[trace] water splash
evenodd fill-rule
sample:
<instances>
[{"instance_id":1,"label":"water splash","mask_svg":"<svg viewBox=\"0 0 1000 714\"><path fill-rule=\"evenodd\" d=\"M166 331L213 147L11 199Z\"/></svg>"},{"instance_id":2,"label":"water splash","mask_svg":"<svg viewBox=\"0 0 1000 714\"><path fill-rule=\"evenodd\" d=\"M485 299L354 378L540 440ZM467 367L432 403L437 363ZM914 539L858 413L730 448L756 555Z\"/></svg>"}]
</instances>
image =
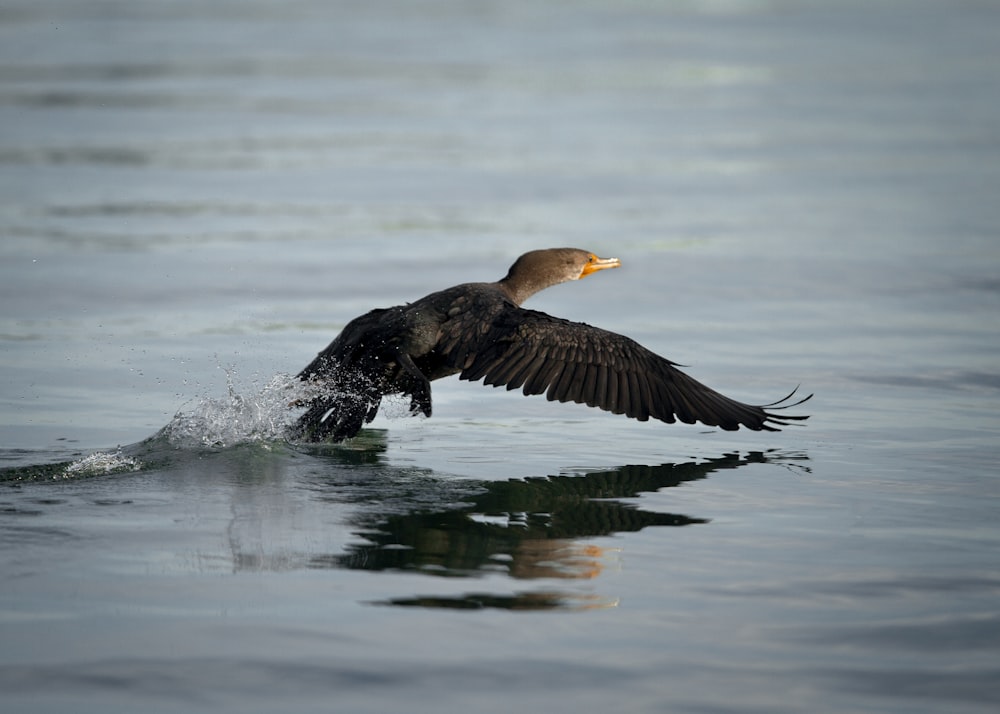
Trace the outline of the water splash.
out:
<instances>
[{"instance_id":1,"label":"water splash","mask_svg":"<svg viewBox=\"0 0 1000 714\"><path fill-rule=\"evenodd\" d=\"M327 395L329 387L321 382L304 382L295 377L281 373L274 375L262 386L255 382L248 386L238 386L233 368L226 368L227 392L225 398L200 398L191 410L180 410L169 423L152 436L140 442L112 450L100 451L75 460L0 468L0 481L31 481L68 479L139 471L156 465L165 458L162 450L220 448L252 444L269 449L274 442L285 442L292 438L292 428L307 403L319 396Z\"/></svg>"},{"instance_id":2,"label":"water splash","mask_svg":"<svg viewBox=\"0 0 1000 714\"><path fill-rule=\"evenodd\" d=\"M272 442L285 440L298 413L293 407L313 397L317 388L285 374L277 374L262 386L255 385L239 389L232 369L227 369L227 395L223 398L201 398L190 411L179 411L169 423L152 436L140 442L111 450L99 451L74 460L0 468L0 481L33 481L71 479L140 471L163 460L163 450L185 449L222 448L246 444L259 444L265 447Z\"/></svg>"},{"instance_id":3,"label":"water splash","mask_svg":"<svg viewBox=\"0 0 1000 714\"><path fill-rule=\"evenodd\" d=\"M232 370L227 370L227 396L223 398L202 398L190 412L179 411L157 436L165 436L172 445L184 447L200 446L227 447L239 444L268 442L285 439L295 415L290 406L304 397L304 384L288 374L276 374L262 387L258 386L246 393L237 388Z\"/></svg>"},{"instance_id":4,"label":"water splash","mask_svg":"<svg viewBox=\"0 0 1000 714\"><path fill-rule=\"evenodd\" d=\"M111 474L116 473L140 471L142 464L137 458L125 455L120 448L113 452L96 452L71 463L66 466L61 475L62 478L70 478ZM56 474L53 478L59 478Z\"/></svg>"}]
</instances>

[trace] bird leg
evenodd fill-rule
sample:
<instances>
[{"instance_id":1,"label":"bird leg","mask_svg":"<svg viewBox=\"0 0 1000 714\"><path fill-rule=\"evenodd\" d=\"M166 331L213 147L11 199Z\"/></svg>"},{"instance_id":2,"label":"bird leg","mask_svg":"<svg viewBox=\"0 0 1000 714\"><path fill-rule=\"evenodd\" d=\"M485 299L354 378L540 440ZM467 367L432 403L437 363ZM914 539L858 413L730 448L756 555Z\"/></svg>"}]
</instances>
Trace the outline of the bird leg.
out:
<instances>
[{"instance_id":1,"label":"bird leg","mask_svg":"<svg viewBox=\"0 0 1000 714\"><path fill-rule=\"evenodd\" d=\"M396 356L398 363L405 373L405 378L400 381L403 393L411 395L410 408L411 414L423 413L426 417L430 417L432 412L431 399L431 387L430 382L414 363L411 356L403 351L399 351Z\"/></svg>"}]
</instances>

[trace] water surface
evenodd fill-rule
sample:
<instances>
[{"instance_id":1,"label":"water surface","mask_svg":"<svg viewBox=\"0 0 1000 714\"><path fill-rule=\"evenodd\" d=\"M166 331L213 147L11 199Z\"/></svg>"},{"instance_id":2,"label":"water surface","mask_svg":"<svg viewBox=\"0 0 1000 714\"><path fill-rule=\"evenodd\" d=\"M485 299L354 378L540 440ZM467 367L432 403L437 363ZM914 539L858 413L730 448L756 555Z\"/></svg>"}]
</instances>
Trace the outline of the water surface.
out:
<instances>
[{"instance_id":1,"label":"water surface","mask_svg":"<svg viewBox=\"0 0 1000 714\"><path fill-rule=\"evenodd\" d=\"M0 703L9 711L494 711L987 712L1000 697L999 449L1000 221L1000 7L978 2L562 2L538 3L122 2L86 3L9 2L0 15ZM434 418L410 420L396 400L353 442L308 448L282 440L286 382L355 315L465 280L495 280L523 250L570 244L622 258L624 267L538 295L529 306L628 334L736 399L770 402L799 384L814 396L808 426L770 435L643 423L451 380L434 383Z\"/></svg>"}]
</instances>

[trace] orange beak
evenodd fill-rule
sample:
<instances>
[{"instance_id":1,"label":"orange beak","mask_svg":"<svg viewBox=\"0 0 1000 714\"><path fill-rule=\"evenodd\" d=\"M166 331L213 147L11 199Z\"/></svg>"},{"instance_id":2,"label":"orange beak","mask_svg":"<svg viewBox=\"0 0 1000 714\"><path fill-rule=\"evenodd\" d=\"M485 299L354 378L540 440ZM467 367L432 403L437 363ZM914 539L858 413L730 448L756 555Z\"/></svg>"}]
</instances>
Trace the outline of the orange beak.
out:
<instances>
[{"instance_id":1,"label":"orange beak","mask_svg":"<svg viewBox=\"0 0 1000 714\"><path fill-rule=\"evenodd\" d=\"M617 258L600 258L591 253L590 260L583 268L580 276L581 278L600 270L611 268L616 268L621 266L621 261Z\"/></svg>"}]
</instances>

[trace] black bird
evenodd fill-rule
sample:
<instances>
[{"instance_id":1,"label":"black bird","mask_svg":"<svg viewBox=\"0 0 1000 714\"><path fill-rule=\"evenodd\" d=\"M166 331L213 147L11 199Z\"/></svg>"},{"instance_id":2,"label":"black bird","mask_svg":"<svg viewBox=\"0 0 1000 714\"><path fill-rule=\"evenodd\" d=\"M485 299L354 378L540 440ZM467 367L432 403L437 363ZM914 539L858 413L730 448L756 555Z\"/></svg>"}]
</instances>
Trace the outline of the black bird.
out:
<instances>
[{"instance_id":1,"label":"black bird","mask_svg":"<svg viewBox=\"0 0 1000 714\"><path fill-rule=\"evenodd\" d=\"M315 393L306 399L306 409L291 430L293 440L338 442L351 437L375 417L383 395L397 394L410 396L410 413L431 416L431 381L457 373L461 379L522 390L525 395L545 394L549 400L581 403L644 421L652 417L668 423L697 421L726 430L747 429L772 431L809 417L775 413L808 400L812 395L790 403L795 391L779 401L760 406L741 403L710 389L678 369L676 365L623 335L520 307L527 298L548 287L621 265L617 258L603 259L581 249L560 248L532 251L520 256L503 279L490 283L466 283L437 292L409 304L370 311L348 323L339 335L297 377L311 384Z\"/></svg>"}]
</instances>

